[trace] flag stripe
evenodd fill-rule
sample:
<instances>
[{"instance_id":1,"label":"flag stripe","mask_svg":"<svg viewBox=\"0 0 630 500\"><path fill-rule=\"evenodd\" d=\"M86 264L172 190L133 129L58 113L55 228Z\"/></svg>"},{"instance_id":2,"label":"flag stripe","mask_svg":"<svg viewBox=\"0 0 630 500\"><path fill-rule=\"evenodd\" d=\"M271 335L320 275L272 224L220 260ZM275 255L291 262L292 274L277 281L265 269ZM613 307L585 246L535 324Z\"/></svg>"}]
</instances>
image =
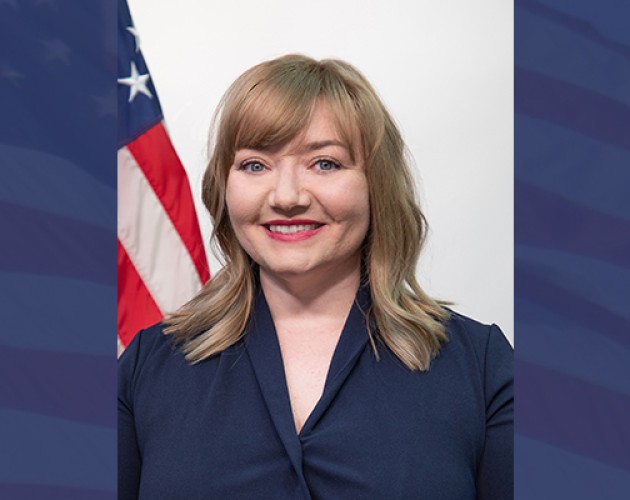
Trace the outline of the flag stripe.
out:
<instances>
[{"instance_id":1,"label":"flag stripe","mask_svg":"<svg viewBox=\"0 0 630 500\"><path fill-rule=\"evenodd\" d=\"M0 201L0 232L2 239L0 246L0 271L63 277L84 280L89 282L112 286L113 256L112 231L99 226L76 219L21 205ZM103 265L103 262L112 262L112 268Z\"/></svg>"},{"instance_id":2,"label":"flag stripe","mask_svg":"<svg viewBox=\"0 0 630 500\"><path fill-rule=\"evenodd\" d=\"M164 312L174 310L189 300L202 286L194 264L188 251L159 200L127 147L118 150L118 207L118 237L129 258L160 310Z\"/></svg>"},{"instance_id":3,"label":"flag stripe","mask_svg":"<svg viewBox=\"0 0 630 500\"><path fill-rule=\"evenodd\" d=\"M6 346L0 346L0 381L0 393L1 409L28 412L36 414L53 416L87 424L106 427L115 421L115 410L110 400L104 399L93 388L113 385L111 378L115 362L111 354L101 355L90 355L83 353L74 353ZM45 391L26 391L20 382L26 380L34 387L45 387L50 389Z\"/></svg>"},{"instance_id":4,"label":"flag stripe","mask_svg":"<svg viewBox=\"0 0 630 500\"><path fill-rule=\"evenodd\" d=\"M550 308L554 311L579 322L585 327L589 328L599 337L605 337L623 346L630 348L630 339L627 332L630 331L630 320L606 306L597 303L594 299L576 291L575 286L565 284L567 280L565 276L560 277L560 284L554 283L554 273L548 269L540 270L541 266L526 263L518 259L515 263L514 273L516 286L518 287L520 296L536 304Z\"/></svg>"},{"instance_id":5,"label":"flag stripe","mask_svg":"<svg viewBox=\"0 0 630 500\"><path fill-rule=\"evenodd\" d=\"M159 123L132 142L127 146L159 199L192 258L202 284L209 280L209 273L200 231L186 173L170 141L162 123Z\"/></svg>"},{"instance_id":6,"label":"flag stripe","mask_svg":"<svg viewBox=\"0 0 630 500\"><path fill-rule=\"evenodd\" d=\"M125 348L138 330L155 324L167 313L178 309L195 295L209 278L209 269L188 178L166 131L157 93L140 48L127 3L120 0L118 27L118 143L118 254L119 259L118 324L118 353Z\"/></svg>"},{"instance_id":7,"label":"flag stripe","mask_svg":"<svg viewBox=\"0 0 630 500\"><path fill-rule=\"evenodd\" d=\"M140 329L160 321L163 315L136 270L120 241L118 241L118 327L119 345L119 352L127 346L134 336ZM133 301L121 299L133 297Z\"/></svg>"},{"instance_id":8,"label":"flag stripe","mask_svg":"<svg viewBox=\"0 0 630 500\"><path fill-rule=\"evenodd\" d=\"M535 186L517 178L514 183L516 206L514 215L517 228L514 237L517 244L543 247L551 249L566 251L604 261L626 268L630 266L630 242L627 237L630 232L630 220L626 218L604 213L567 199L545 188ZM545 221L545 224L534 224L530 221ZM589 238L584 238L584 234L588 234Z\"/></svg>"},{"instance_id":9,"label":"flag stripe","mask_svg":"<svg viewBox=\"0 0 630 500\"><path fill-rule=\"evenodd\" d=\"M547 5L537 0L519 0L518 7L529 11L554 22L558 25L570 30L581 37L585 38L599 44L610 52L621 54L626 58L630 58L630 47L619 42L598 29L590 22L572 13L570 7L564 11L553 7L553 3ZM565 5L567 6L571 5L571 1ZM552 59L548 57L545 59Z\"/></svg>"},{"instance_id":10,"label":"flag stripe","mask_svg":"<svg viewBox=\"0 0 630 500\"><path fill-rule=\"evenodd\" d=\"M553 123L586 136L600 142L630 151L630 106L621 101L581 87L573 83L544 75L538 72L515 66L514 72L515 82L514 110L516 114L522 114Z\"/></svg>"},{"instance_id":11,"label":"flag stripe","mask_svg":"<svg viewBox=\"0 0 630 500\"><path fill-rule=\"evenodd\" d=\"M546 367L517 359L515 365L516 394L519 400L519 414L516 423L516 434L537 439L564 449L625 470L630 472L630 463L627 444L630 440L630 426L618 425L625 421L621 416L630 414L630 397L584 380L580 380ZM580 418L574 419L577 414Z\"/></svg>"},{"instance_id":12,"label":"flag stripe","mask_svg":"<svg viewBox=\"0 0 630 500\"><path fill-rule=\"evenodd\" d=\"M48 500L66 500L70 498L80 498L83 500L111 500L113 493L107 490L100 490L53 484L2 483L0 486L0 497L5 498L45 498Z\"/></svg>"}]
</instances>

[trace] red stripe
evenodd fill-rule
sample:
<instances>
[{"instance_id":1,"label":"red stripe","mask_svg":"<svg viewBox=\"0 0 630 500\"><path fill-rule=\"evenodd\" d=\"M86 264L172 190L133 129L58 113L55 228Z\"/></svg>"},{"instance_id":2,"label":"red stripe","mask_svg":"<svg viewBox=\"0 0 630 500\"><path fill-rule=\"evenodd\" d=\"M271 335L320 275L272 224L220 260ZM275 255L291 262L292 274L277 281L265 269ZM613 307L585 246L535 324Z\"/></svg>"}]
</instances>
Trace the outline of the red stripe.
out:
<instances>
[{"instance_id":1,"label":"red stripe","mask_svg":"<svg viewBox=\"0 0 630 500\"><path fill-rule=\"evenodd\" d=\"M122 343L126 347L138 331L159 322L163 316L159 309L120 242L118 240L118 335Z\"/></svg>"},{"instance_id":2,"label":"red stripe","mask_svg":"<svg viewBox=\"0 0 630 500\"><path fill-rule=\"evenodd\" d=\"M202 284L209 280L209 269L187 175L178 157L162 124L159 123L127 146L129 150L142 170L149 183L160 200L165 210L183 241L195 265Z\"/></svg>"}]
</instances>

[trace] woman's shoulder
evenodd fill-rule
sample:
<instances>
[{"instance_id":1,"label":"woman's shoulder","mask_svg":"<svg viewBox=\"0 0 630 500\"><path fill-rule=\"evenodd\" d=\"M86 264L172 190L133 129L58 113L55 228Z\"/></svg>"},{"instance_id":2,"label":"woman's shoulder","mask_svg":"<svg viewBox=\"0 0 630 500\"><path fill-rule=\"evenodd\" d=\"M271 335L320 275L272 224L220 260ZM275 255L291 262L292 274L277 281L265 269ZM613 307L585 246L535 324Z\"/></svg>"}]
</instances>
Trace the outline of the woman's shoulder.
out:
<instances>
[{"instance_id":1,"label":"woman's shoulder","mask_svg":"<svg viewBox=\"0 0 630 500\"><path fill-rule=\"evenodd\" d=\"M473 344L477 348L485 348L490 341L497 339L503 340L509 344L506 337L500 327L494 323L483 323L451 309L448 309L450 316L445 325L446 331L449 339L458 342L465 342Z\"/></svg>"},{"instance_id":2,"label":"woman's shoulder","mask_svg":"<svg viewBox=\"0 0 630 500\"><path fill-rule=\"evenodd\" d=\"M505 365L511 369L513 358L513 349L500 327L495 324L486 324L471 318L456 311L449 309L450 317L445 326L448 339L447 343L442 349L446 351L455 351L474 357L481 367L485 368L488 363Z\"/></svg>"},{"instance_id":3,"label":"woman's shoulder","mask_svg":"<svg viewBox=\"0 0 630 500\"><path fill-rule=\"evenodd\" d=\"M440 358L445 365L450 367L452 371L460 374L463 370L467 378L474 379L479 386L483 388L484 397L489 408L496 406L510 405L513 397L513 382L514 352L512 347L499 327L495 324L485 324L454 311L448 311L452 314L446 326L449 340L443 347L435 362L440 363Z\"/></svg>"},{"instance_id":4,"label":"woman's shoulder","mask_svg":"<svg viewBox=\"0 0 630 500\"><path fill-rule=\"evenodd\" d=\"M121 363L133 357L136 362L141 359L151 356L160 355L170 355L176 348L171 335L167 335L164 331L165 326L161 321L145 329L139 331L128 345L119 360Z\"/></svg>"},{"instance_id":5,"label":"woman's shoulder","mask_svg":"<svg viewBox=\"0 0 630 500\"><path fill-rule=\"evenodd\" d=\"M173 337L164 332L164 326L161 322L138 332L122 354L119 359L118 365L119 375L119 381L131 381L137 379L143 372L152 370L160 366L167 366L173 363L180 364L184 359L184 355L179 348L175 345Z\"/></svg>"}]
</instances>

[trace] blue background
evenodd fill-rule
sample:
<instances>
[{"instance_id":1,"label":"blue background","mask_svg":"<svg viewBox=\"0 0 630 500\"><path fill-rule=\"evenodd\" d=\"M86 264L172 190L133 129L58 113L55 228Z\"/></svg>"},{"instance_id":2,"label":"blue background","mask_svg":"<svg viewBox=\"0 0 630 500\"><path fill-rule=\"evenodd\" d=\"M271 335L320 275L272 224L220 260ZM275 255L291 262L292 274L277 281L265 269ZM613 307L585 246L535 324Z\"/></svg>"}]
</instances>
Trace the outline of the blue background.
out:
<instances>
[{"instance_id":1,"label":"blue background","mask_svg":"<svg viewBox=\"0 0 630 500\"><path fill-rule=\"evenodd\" d=\"M116 235L116 4L110 1L0 0L0 294L0 499L115 499ZM630 4L624 0L591 2L518 0L515 4L515 130L516 436L516 499L626 499L630 490L630 61Z\"/></svg>"},{"instance_id":2,"label":"blue background","mask_svg":"<svg viewBox=\"0 0 630 500\"><path fill-rule=\"evenodd\" d=\"M630 28L630 3L623 1L582 2L518 0L515 5L515 299L516 379L515 490L517 499L630 499Z\"/></svg>"},{"instance_id":3,"label":"blue background","mask_svg":"<svg viewBox=\"0 0 630 500\"><path fill-rule=\"evenodd\" d=\"M116 4L110 1L66 2L55 0L0 1L0 329L0 499L113 499L116 495L116 265Z\"/></svg>"}]
</instances>

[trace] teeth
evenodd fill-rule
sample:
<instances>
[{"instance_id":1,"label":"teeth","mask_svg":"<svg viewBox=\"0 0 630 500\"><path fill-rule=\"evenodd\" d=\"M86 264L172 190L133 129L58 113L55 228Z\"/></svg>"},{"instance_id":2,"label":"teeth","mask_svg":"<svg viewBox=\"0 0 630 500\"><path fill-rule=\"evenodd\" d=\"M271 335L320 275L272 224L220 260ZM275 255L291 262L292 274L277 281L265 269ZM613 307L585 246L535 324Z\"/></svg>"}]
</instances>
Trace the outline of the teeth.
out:
<instances>
[{"instance_id":1,"label":"teeth","mask_svg":"<svg viewBox=\"0 0 630 500\"><path fill-rule=\"evenodd\" d=\"M279 233L284 234L294 234L298 232L317 229L318 225L316 224L311 224L309 225L270 225L269 228L271 232Z\"/></svg>"}]
</instances>

